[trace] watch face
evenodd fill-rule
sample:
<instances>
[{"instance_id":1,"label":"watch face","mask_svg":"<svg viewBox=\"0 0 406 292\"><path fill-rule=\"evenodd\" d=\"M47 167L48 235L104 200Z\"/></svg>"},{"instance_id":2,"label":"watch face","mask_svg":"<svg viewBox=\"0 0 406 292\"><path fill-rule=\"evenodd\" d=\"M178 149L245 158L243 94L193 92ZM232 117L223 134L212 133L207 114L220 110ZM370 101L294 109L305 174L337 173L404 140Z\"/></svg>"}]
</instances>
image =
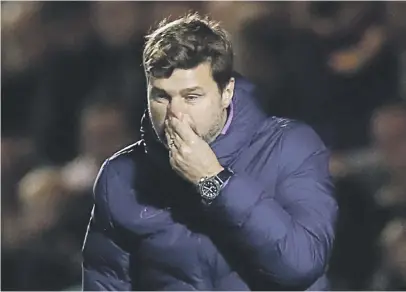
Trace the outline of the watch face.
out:
<instances>
[{"instance_id":1,"label":"watch face","mask_svg":"<svg viewBox=\"0 0 406 292\"><path fill-rule=\"evenodd\" d=\"M202 196L208 199L212 199L216 198L220 191L220 186L218 182L214 180L206 180L201 186L201 192Z\"/></svg>"}]
</instances>

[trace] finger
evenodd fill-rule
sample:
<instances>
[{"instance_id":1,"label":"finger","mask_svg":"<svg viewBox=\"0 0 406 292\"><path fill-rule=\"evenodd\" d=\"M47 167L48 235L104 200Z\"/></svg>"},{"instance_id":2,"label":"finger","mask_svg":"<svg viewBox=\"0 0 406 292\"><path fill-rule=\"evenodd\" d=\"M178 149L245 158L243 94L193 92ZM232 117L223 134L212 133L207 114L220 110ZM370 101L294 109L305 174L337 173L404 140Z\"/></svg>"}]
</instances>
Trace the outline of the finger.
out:
<instances>
[{"instance_id":1,"label":"finger","mask_svg":"<svg viewBox=\"0 0 406 292\"><path fill-rule=\"evenodd\" d=\"M174 168L174 167L176 164L175 159L171 151L169 153L169 161L172 168Z\"/></svg>"},{"instance_id":2,"label":"finger","mask_svg":"<svg viewBox=\"0 0 406 292\"><path fill-rule=\"evenodd\" d=\"M171 168L177 172L178 170L177 162L173 155L170 155L169 160Z\"/></svg>"},{"instance_id":3,"label":"finger","mask_svg":"<svg viewBox=\"0 0 406 292\"><path fill-rule=\"evenodd\" d=\"M176 170L180 170L181 168L181 159L180 155L176 149L174 151L170 151L170 154L169 159L172 169Z\"/></svg>"},{"instance_id":4,"label":"finger","mask_svg":"<svg viewBox=\"0 0 406 292\"><path fill-rule=\"evenodd\" d=\"M169 124L169 120L166 120L165 122L165 126L164 130L166 135L167 133L167 140L169 144L170 139L168 139L173 137L173 133L174 133L170 125Z\"/></svg>"},{"instance_id":5,"label":"finger","mask_svg":"<svg viewBox=\"0 0 406 292\"><path fill-rule=\"evenodd\" d=\"M173 139L167 130L166 132L165 130L166 142L169 149L169 150L173 150L171 149L175 147L175 145Z\"/></svg>"},{"instance_id":6,"label":"finger","mask_svg":"<svg viewBox=\"0 0 406 292\"><path fill-rule=\"evenodd\" d=\"M173 112L172 115L176 118L180 120L184 119L183 118L183 114L180 112Z\"/></svg>"},{"instance_id":7,"label":"finger","mask_svg":"<svg viewBox=\"0 0 406 292\"><path fill-rule=\"evenodd\" d=\"M194 131L192 129L189 124L184 121L179 120L178 118L172 117L169 122L169 127L184 141L189 141L195 139L196 135Z\"/></svg>"},{"instance_id":8,"label":"finger","mask_svg":"<svg viewBox=\"0 0 406 292\"><path fill-rule=\"evenodd\" d=\"M183 148L184 143L185 144L181 139L175 132L171 137L172 139L172 141L176 149L180 149Z\"/></svg>"},{"instance_id":9,"label":"finger","mask_svg":"<svg viewBox=\"0 0 406 292\"><path fill-rule=\"evenodd\" d=\"M187 123L195 134L198 135L198 133L196 128L195 125L194 127L195 123L193 123L192 119L188 114L184 114L183 116L182 114L182 120Z\"/></svg>"},{"instance_id":10,"label":"finger","mask_svg":"<svg viewBox=\"0 0 406 292\"><path fill-rule=\"evenodd\" d=\"M173 137L175 133L175 132L172 125L169 121L169 118L165 123L165 131L169 133L170 136Z\"/></svg>"},{"instance_id":11,"label":"finger","mask_svg":"<svg viewBox=\"0 0 406 292\"><path fill-rule=\"evenodd\" d=\"M165 130L165 134L167 135L167 142L169 146L169 142L171 142L172 141L174 145L178 148L181 147L182 143L183 143L181 139L178 134L177 135L171 127L167 127Z\"/></svg>"}]
</instances>

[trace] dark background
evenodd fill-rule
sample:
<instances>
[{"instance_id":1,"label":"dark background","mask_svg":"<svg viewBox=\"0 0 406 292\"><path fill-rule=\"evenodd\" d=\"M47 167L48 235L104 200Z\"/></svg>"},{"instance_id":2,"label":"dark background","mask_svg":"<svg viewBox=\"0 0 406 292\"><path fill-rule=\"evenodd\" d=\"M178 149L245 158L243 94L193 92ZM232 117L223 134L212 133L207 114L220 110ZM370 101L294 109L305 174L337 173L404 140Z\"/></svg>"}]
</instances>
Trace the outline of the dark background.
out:
<instances>
[{"instance_id":1,"label":"dark background","mask_svg":"<svg viewBox=\"0 0 406 292\"><path fill-rule=\"evenodd\" d=\"M400 290L406 288L406 170L406 10L406 2L220 2L21 2L1 1L1 83L2 87L1 152L2 290L80 290L81 276L81 248L92 206L91 188L100 165L111 154L139 138L140 119L145 105L146 93L141 57L144 35L156 22L167 16L177 17L190 10L209 14L230 31L235 47L236 69L257 84L260 89L259 101L268 114L300 119L311 125L332 150L331 171L337 186L336 193L340 208L337 236L329 271L334 290Z\"/></svg>"}]
</instances>

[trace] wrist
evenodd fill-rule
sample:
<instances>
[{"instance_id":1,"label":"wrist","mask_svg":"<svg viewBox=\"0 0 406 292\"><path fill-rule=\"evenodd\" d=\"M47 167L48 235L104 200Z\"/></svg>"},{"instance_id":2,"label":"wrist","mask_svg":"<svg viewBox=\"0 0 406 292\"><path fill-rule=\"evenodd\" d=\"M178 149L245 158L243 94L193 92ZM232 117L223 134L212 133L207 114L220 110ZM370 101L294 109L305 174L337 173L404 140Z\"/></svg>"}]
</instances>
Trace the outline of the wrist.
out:
<instances>
[{"instance_id":1,"label":"wrist","mask_svg":"<svg viewBox=\"0 0 406 292\"><path fill-rule=\"evenodd\" d=\"M197 186L202 180L213 177L217 175L223 171L224 169L224 167L219 164L206 171L202 176L201 174L200 178L196 181L193 183Z\"/></svg>"},{"instance_id":2,"label":"wrist","mask_svg":"<svg viewBox=\"0 0 406 292\"><path fill-rule=\"evenodd\" d=\"M224 167L219 164L218 166L214 167L213 168L205 177L213 177L217 175L225 169Z\"/></svg>"}]
</instances>

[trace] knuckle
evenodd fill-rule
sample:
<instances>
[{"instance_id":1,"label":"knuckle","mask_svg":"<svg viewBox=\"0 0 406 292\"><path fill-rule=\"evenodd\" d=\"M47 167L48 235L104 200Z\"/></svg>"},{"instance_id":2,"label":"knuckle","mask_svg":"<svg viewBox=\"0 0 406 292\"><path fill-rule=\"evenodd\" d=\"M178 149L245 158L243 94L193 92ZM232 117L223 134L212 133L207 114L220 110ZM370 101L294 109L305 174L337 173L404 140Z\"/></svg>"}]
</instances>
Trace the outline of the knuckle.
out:
<instances>
[{"instance_id":1,"label":"knuckle","mask_svg":"<svg viewBox=\"0 0 406 292\"><path fill-rule=\"evenodd\" d=\"M176 164L180 161L181 157L181 154L178 152L177 152L173 154L173 156L175 164Z\"/></svg>"},{"instance_id":2,"label":"knuckle","mask_svg":"<svg viewBox=\"0 0 406 292\"><path fill-rule=\"evenodd\" d=\"M186 146L184 146L180 148L180 151L182 155L188 155L192 152L191 151L190 147Z\"/></svg>"}]
</instances>

